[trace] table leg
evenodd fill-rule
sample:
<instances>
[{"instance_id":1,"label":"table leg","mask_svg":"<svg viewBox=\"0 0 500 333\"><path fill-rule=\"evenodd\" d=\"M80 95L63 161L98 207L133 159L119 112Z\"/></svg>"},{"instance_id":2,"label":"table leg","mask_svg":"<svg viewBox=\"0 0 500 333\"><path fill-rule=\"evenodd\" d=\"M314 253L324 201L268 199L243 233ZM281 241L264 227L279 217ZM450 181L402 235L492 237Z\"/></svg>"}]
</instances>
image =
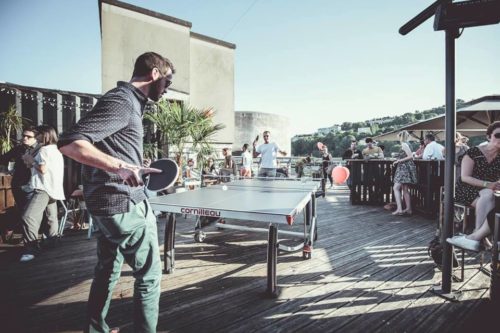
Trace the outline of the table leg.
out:
<instances>
[{"instance_id":1,"label":"table leg","mask_svg":"<svg viewBox=\"0 0 500 333\"><path fill-rule=\"evenodd\" d=\"M267 287L266 294L268 297L275 298L278 296L277 277L276 278L277 257L278 252L277 235L278 233L276 225L270 224L269 228L268 241L267 266Z\"/></svg>"},{"instance_id":2,"label":"table leg","mask_svg":"<svg viewBox=\"0 0 500 333\"><path fill-rule=\"evenodd\" d=\"M310 200L306 207L305 213L306 217L306 226L309 226L308 231L307 229L306 236L304 240L303 253L303 259L311 259L312 255L313 244L317 237L316 214L316 199L314 195L312 195Z\"/></svg>"},{"instance_id":3,"label":"table leg","mask_svg":"<svg viewBox=\"0 0 500 333\"><path fill-rule=\"evenodd\" d=\"M165 228L164 245L164 269L166 274L172 274L175 268L175 239L176 219L174 213L170 213L167 220Z\"/></svg>"},{"instance_id":4,"label":"table leg","mask_svg":"<svg viewBox=\"0 0 500 333\"><path fill-rule=\"evenodd\" d=\"M315 196L313 195L312 194L311 198L312 216L311 216L313 224L311 225L313 226L312 231L314 233L312 237L311 238L312 241L311 244L315 241L317 240L317 223L316 225L317 219L316 220L317 214L317 200Z\"/></svg>"}]
</instances>

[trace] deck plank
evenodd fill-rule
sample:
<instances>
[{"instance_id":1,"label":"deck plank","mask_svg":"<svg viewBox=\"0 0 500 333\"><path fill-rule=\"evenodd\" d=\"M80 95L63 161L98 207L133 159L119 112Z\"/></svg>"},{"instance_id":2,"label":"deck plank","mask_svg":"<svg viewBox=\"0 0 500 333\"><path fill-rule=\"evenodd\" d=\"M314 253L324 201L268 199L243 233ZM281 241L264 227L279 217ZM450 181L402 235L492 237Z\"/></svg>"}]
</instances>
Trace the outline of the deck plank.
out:
<instances>
[{"instance_id":1,"label":"deck plank","mask_svg":"<svg viewBox=\"0 0 500 333\"><path fill-rule=\"evenodd\" d=\"M176 234L176 269L173 275L163 275L158 331L181 332L263 332L298 331L453 332L470 326L470 320L478 320L487 304L489 279L478 271L478 256L468 256L465 282L453 284L453 288L463 290L464 297L461 303L450 303L430 293L428 289L442 278L427 255L426 246L433 236L436 221L417 216L405 217L393 216L379 207L350 205L347 189L338 188L318 201L318 222L319 238L315 245L312 259L303 261L301 253L281 253L278 259L278 284L282 292L277 299L266 299L262 297L266 281L266 249L267 235L231 230L218 230L213 226L207 227L207 241L202 244L193 242L193 218L178 218ZM0 244L0 280L1 306L0 317L8 332L70 332L82 330L85 316L85 309L96 260L96 241L86 239L86 232L67 232L59 247L45 251L30 264L17 263L21 250L19 246ZM133 281L130 268L124 265L121 278L114 290L108 321L113 326L120 326L124 332L131 332ZM165 223L163 218L158 225L161 245ZM299 225L292 230L301 230Z\"/></svg>"}]
</instances>

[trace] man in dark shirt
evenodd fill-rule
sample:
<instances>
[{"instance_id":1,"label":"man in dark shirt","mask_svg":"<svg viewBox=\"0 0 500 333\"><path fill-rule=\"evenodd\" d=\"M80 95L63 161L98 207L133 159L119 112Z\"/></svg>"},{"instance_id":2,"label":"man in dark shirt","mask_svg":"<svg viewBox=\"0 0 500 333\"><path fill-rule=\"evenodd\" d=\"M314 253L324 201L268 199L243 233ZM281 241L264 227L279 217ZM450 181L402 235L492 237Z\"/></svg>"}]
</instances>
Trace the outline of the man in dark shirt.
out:
<instances>
[{"instance_id":1,"label":"man in dark shirt","mask_svg":"<svg viewBox=\"0 0 500 333\"><path fill-rule=\"evenodd\" d=\"M31 179L31 168L27 167L21 157L26 154L32 154L39 147L35 137L36 133L34 127L27 127L23 132L22 144L15 147L0 157L0 164L4 165L8 165L10 161L14 161L14 171L11 184L12 190L17 209L21 215L24 211L27 204L33 195L33 189L30 185ZM12 228L12 224L8 227Z\"/></svg>"},{"instance_id":2,"label":"man in dark shirt","mask_svg":"<svg viewBox=\"0 0 500 333\"><path fill-rule=\"evenodd\" d=\"M362 153L358 148L357 150L357 142L356 140L352 140L349 148L344 152L342 156L342 160L351 159L361 159L363 158ZM350 189L352 185L352 180L350 176L347 180L347 185ZM350 162L348 162L346 166L349 170L350 168Z\"/></svg>"},{"instance_id":3,"label":"man in dark shirt","mask_svg":"<svg viewBox=\"0 0 500 333\"><path fill-rule=\"evenodd\" d=\"M350 159L362 159L362 154L360 150L358 149L357 148L357 141L353 140L352 139L350 147L343 153L342 158L343 160Z\"/></svg>"},{"instance_id":4,"label":"man in dark shirt","mask_svg":"<svg viewBox=\"0 0 500 333\"><path fill-rule=\"evenodd\" d=\"M156 220L145 194L143 186L142 175L161 170L143 167L143 136L142 117L148 98L157 102L173 81L174 67L169 60L156 53L149 52L143 54L136 60L133 74L130 82L118 82L118 86L102 96L91 112L84 117L69 131L62 135L58 144L62 153L83 164L82 173L83 190L87 208L99 230L96 234L98 242L98 260L88 302L88 322L85 330L92 332L108 332L109 328L106 322L106 318L114 287L120 275L122 264L124 260L131 266L135 278L134 291L134 332L155 332L158 318L161 274L161 264L157 234Z\"/></svg>"}]
</instances>

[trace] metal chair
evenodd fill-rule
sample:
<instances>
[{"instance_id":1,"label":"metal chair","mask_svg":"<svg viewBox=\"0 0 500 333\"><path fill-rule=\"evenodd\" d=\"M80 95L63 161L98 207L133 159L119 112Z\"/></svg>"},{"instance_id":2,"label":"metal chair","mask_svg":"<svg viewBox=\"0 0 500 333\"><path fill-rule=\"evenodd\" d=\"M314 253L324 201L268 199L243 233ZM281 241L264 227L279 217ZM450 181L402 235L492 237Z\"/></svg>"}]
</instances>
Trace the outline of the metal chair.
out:
<instances>
[{"instance_id":1,"label":"metal chair","mask_svg":"<svg viewBox=\"0 0 500 333\"><path fill-rule=\"evenodd\" d=\"M92 217L88 214L86 206L83 195L83 192L81 188L78 188L72 192L68 201L68 212L72 213L73 223L77 223L82 225L82 226L86 223L85 218L86 213L88 217L88 232L87 236L90 240L93 228Z\"/></svg>"},{"instance_id":2,"label":"metal chair","mask_svg":"<svg viewBox=\"0 0 500 333\"><path fill-rule=\"evenodd\" d=\"M64 200L58 200L58 201L63 209L64 211L64 212L59 222L58 231L58 236L61 237L63 236L65 226L68 214L68 210L66 205L64 202Z\"/></svg>"}]
</instances>

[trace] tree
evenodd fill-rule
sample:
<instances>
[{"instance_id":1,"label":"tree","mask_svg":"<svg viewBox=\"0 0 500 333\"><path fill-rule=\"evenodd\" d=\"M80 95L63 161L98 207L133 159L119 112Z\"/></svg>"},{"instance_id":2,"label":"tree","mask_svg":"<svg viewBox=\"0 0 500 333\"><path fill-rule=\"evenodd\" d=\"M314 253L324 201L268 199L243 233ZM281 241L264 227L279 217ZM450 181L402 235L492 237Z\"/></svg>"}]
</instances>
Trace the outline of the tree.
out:
<instances>
[{"instance_id":1,"label":"tree","mask_svg":"<svg viewBox=\"0 0 500 333\"><path fill-rule=\"evenodd\" d=\"M29 120L17 114L15 105L11 105L7 111L0 113L0 154L3 154L12 149L13 144L11 138L17 136L18 131L22 131L22 126L30 122Z\"/></svg>"},{"instance_id":2,"label":"tree","mask_svg":"<svg viewBox=\"0 0 500 333\"><path fill-rule=\"evenodd\" d=\"M224 124L213 124L213 116L215 112L211 107L204 110L200 110L182 103L170 103L164 99L156 103L156 112L145 113L145 118L155 124L157 128L156 136L157 150L164 149L163 154L168 157L173 152L180 172L179 179L181 179L183 162L183 155L188 143L192 144L191 148L197 155L197 159L201 162L197 165L202 166L205 157L213 152L213 135L226 126Z\"/></svg>"}]
</instances>

